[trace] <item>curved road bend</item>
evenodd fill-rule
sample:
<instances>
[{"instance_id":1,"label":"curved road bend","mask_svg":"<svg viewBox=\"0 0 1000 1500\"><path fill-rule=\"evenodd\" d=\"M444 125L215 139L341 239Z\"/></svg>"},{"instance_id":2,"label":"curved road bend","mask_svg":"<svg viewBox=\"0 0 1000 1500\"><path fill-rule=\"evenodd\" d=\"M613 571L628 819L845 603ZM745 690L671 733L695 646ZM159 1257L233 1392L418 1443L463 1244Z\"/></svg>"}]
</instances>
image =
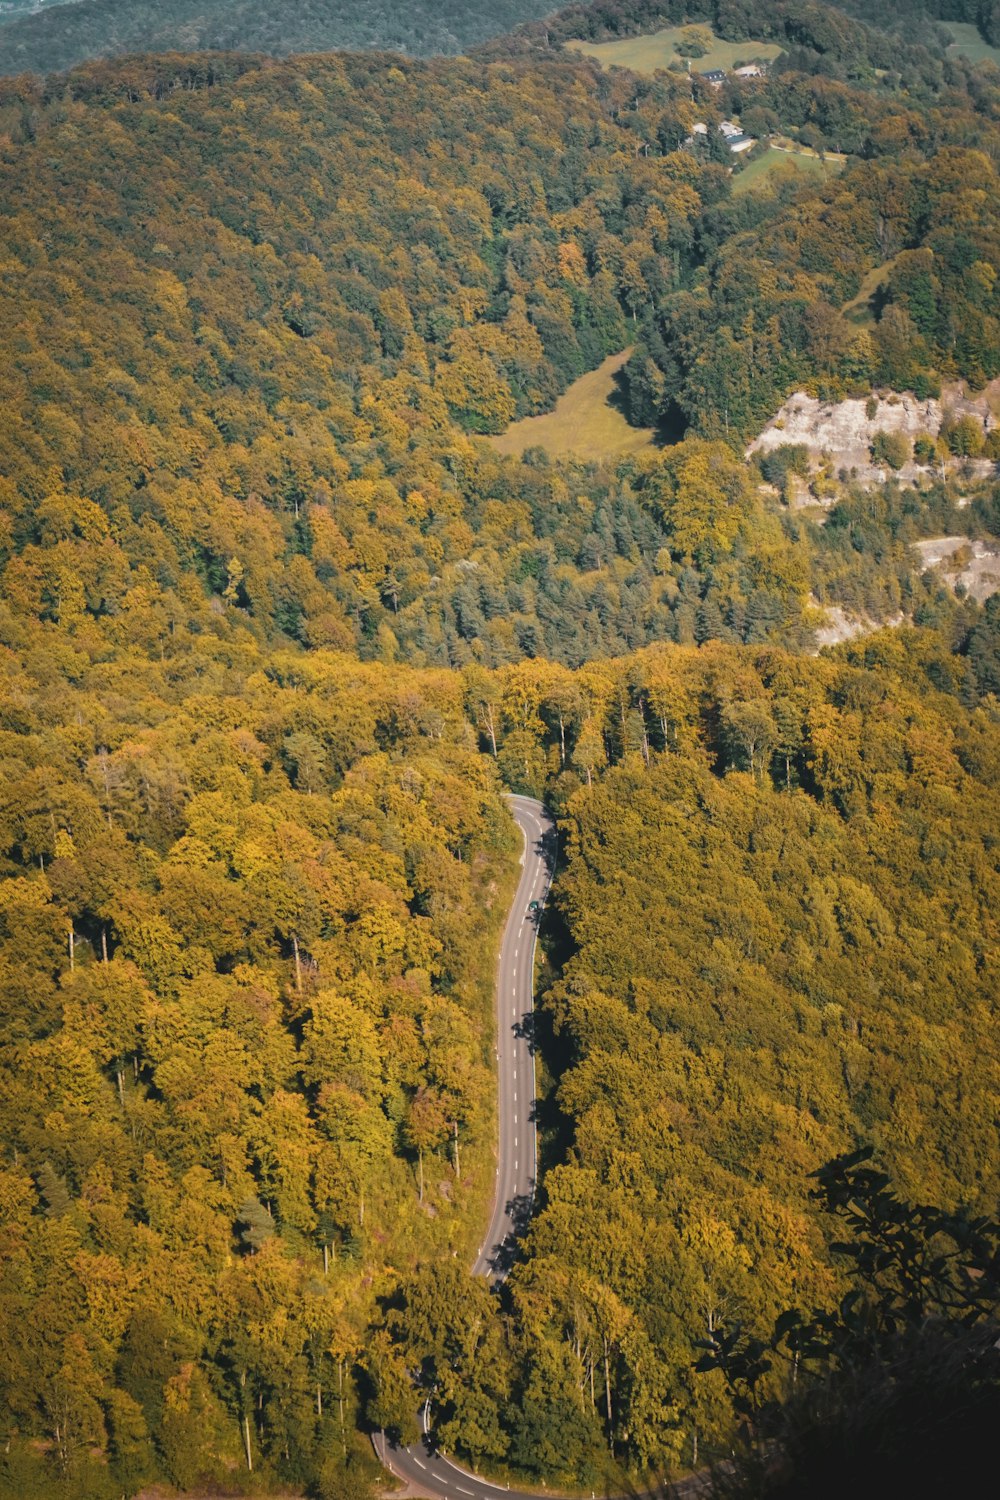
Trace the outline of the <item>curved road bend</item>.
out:
<instances>
[{"instance_id":1,"label":"curved road bend","mask_svg":"<svg viewBox=\"0 0 1000 1500\"><path fill-rule=\"evenodd\" d=\"M539 915L528 910L533 900L543 907L551 881L550 838L555 826L545 809L535 799L510 795L507 801L525 839L522 874L502 938L497 975L498 1154L495 1195L489 1228L473 1267L473 1273L502 1281L512 1264L515 1243L530 1215L535 1186L536 1141L533 1111L535 1098L532 1029L535 952ZM471 1474L425 1444L396 1449L380 1433L374 1438L376 1451L385 1468L407 1484L409 1493L439 1499L494 1500L502 1493L514 1500L538 1500L537 1495L511 1490Z\"/></svg>"}]
</instances>

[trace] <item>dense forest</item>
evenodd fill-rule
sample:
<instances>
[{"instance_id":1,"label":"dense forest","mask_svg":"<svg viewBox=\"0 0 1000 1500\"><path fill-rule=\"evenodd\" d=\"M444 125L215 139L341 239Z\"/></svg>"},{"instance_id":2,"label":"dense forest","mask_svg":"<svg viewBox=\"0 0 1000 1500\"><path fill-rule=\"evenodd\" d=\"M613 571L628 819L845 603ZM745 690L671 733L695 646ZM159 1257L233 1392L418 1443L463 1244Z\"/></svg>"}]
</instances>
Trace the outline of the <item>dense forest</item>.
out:
<instances>
[{"instance_id":1,"label":"dense forest","mask_svg":"<svg viewBox=\"0 0 1000 1500\"><path fill-rule=\"evenodd\" d=\"M987 154L950 146L922 160L867 163L807 204L796 204L763 225L734 234L732 217L721 213L715 228L719 243L693 284L650 311L640 356L629 379L632 413L637 420L656 419L677 407L689 425L709 435L754 434L790 391L813 380L820 395L835 400L864 383L938 395L942 381L961 373L977 388L1000 375L1000 304L996 299L996 267L1000 262L1000 195L993 165ZM840 311L863 275L881 263L887 267L878 323L872 330L852 328ZM855 122L836 117L836 102L823 123L824 138L856 152Z\"/></svg>"},{"instance_id":2,"label":"dense forest","mask_svg":"<svg viewBox=\"0 0 1000 1500\"><path fill-rule=\"evenodd\" d=\"M353 1451L356 1368L378 1283L423 1255L467 1254L484 1204L493 1117L487 1065L493 945L482 938L505 914L514 846L489 763L475 751L456 678L393 674L334 658L281 660L207 609L174 632L163 656L72 641L60 628L5 631L2 787L2 1104L4 1494L129 1495L157 1474L184 1488L267 1454L288 1481L342 1495ZM15 1442L16 1434L39 1436L51 1473Z\"/></svg>"},{"instance_id":3,"label":"dense forest","mask_svg":"<svg viewBox=\"0 0 1000 1500\"><path fill-rule=\"evenodd\" d=\"M836 7L807 0L633 0L598 0L568 6L539 21L527 21L510 33L482 45L483 52L546 50L575 39L599 42L644 35L685 23L708 24L717 36L733 42L774 41L782 47L784 55L776 61L776 71L807 71L830 77L849 73L872 81L873 69L883 69L894 75L925 72L940 66L949 35L936 22L946 17L932 14L935 4L898 0L897 10L867 0ZM991 36L989 20L981 21L983 37ZM979 27L980 21L963 13L946 19L970 19ZM697 71L698 51L691 58ZM904 27L901 35L893 19Z\"/></svg>"},{"instance_id":4,"label":"dense forest","mask_svg":"<svg viewBox=\"0 0 1000 1500\"><path fill-rule=\"evenodd\" d=\"M351 49L377 49L413 55L455 54L550 8L546 0L381 0L297 0L293 3L256 0L138 0L74 0L15 18L0 27L0 72L57 72L90 58L141 52L220 49L281 55Z\"/></svg>"},{"instance_id":5,"label":"dense forest","mask_svg":"<svg viewBox=\"0 0 1000 1500\"><path fill-rule=\"evenodd\" d=\"M572 665L665 638L810 641L809 600L863 599L875 620L921 603L903 548L890 571L869 541L794 519L726 449L799 379L835 394L892 374L932 382L942 343L952 371L988 374L992 262L961 257L994 255L989 163L967 146L945 146L924 162L899 140L899 161L862 162L835 187L734 200L724 168L672 147L692 109L681 82L600 75L584 62L405 64L347 56L272 64L238 58L95 65L45 87L17 79L0 96L9 191L1 208L7 256L0 289L13 357L2 366L12 605L51 617L116 615L136 566L168 619L186 577L291 641L434 665L497 664L540 653ZM625 466L554 466L540 453L504 461L472 439L549 405L572 379L638 334L628 393L637 415L686 412L698 438ZM904 243L933 187L943 245L900 256L875 334L849 324L838 311L891 236ZM58 526L39 533L35 508L42 497L70 508L81 498L99 507L88 523L60 522L89 545L69 588L61 582ZM935 522L927 500L906 507L913 535ZM961 333L940 311L959 295L971 311ZM825 98L826 82L800 76L793 97ZM898 223L885 223L887 173L895 173ZM969 116L984 146L988 117ZM843 247L829 267L833 225ZM803 268L773 266L778 252Z\"/></svg>"},{"instance_id":6,"label":"dense forest","mask_svg":"<svg viewBox=\"0 0 1000 1500\"><path fill-rule=\"evenodd\" d=\"M999 82L928 40L907 43L814 4L712 8L719 34L780 37L789 50L767 78L710 91L680 74L607 73L557 44L675 21L676 6L580 7L460 59L168 54L0 81L2 340L0 368L0 1304L0 1494L109 1500L152 1484L365 1499L379 1481L366 1430L412 1435L418 1389L446 1446L491 1473L590 1489L686 1469L730 1448L743 1416L733 1360L795 1309L834 1309L852 1286L811 1173L868 1142L907 1203L934 1203L952 1226L995 1207L1000 595L981 605L921 570L910 545L920 536L1000 534L997 433L969 417L883 455L889 477L868 487L828 462L804 511L787 502L809 467L793 445L750 461L743 446L794 387L831 398L997 376ZM493 1181L493 960L519 853L503 790L546 797L562 835L537 1021L543 1166L537 1215L502 1293L466 1275ZM649 452L600 463L500 457L487 440L634 342L623 398L658 430ZM730 163L683 146L695 122L732 114L846 159L840 174L734 194ZM814 631L827 604L901 624L816 656ZM787 1388L760 1359L754 1399L774 1404ZM876 278L869 318L843 311Z\"/></svg>"},{"instance_id":7,"label":"dense forest","mask_svg":"<svg viewBox=\"0 0 1000 1500\"><path fill-rule=\"evenodd\" d=\"M655 651L530 686L520 669L521 718L500 741L500 761L516 785L553 768L552 797L563 810L567 862L558 897L574 952L543 1002L561 1065L556 1099L571 1140L566 1159L545 1175L545 1199L511 1283L511 1309L524 1346L502 1380L486 1361L467 1371L457 1408L499 1397L489 1431L502 1433L509 1392L524 1404L508 1427L511 1456L538 1475L597 1477L608 1452L637 1466L690 1463L724 1421L721 1383L691 1375L699 1341L735 1321L768 1329L782 1308L835 1301L839 1286L808 1198L808 1173L859 1138L872 1141L908 1195L989 1212L997 1197L993 1107L1000 1079L992 1040L998 872L992 811L1000 745L994 702L969 714L951 693L929 688L947 659L931 636L882 637L846 660L817 662L768 651ZM435 1330L428 1390L456 1333L444 1317Z\"/></svg>"},{"instance_id":8,"label":"dense forest","mask_svg":"<svg viewBox=\"0 0 1000 1500\"><path fill-rule=\"evenodd\" d=\"M630 414L637 425L660 422L730 439L751 437L792 390L806 387L831 400L870 385L932 393L957 374L978 387L1000 374L997 276L997 76L943 55L932 35L925 46L885 34L826 7L803 4L733 8L722 3L708 12L716 31L727 38L778 39L787 49L764 81L731 78L718 93L694 83L703 121L736 115L748 133L762 138L780 129L813 151L845 154L853 165L818 192L795 193L781 210L751 194L713 204L699 223L698 267L666 296L653 286L637 303L643 330L627 373ZM576 7L521 33L531 49L544 54L554 36L602 39L651 29L684 14L656 3ZM868 276L880 270L878 317L859 329L842 312ZM645 150L680 144L687 122L661 117L657 135L635 122ZM500 38L493 54L510 44Z\"/></svg>"},{"instance_id":9,"label":"dense forest","mask_svg":"<svg viewBox=\"0 0 1000 1500\"><path fill-rule=\"evenodd\" d=\"M240 1469L333 1496L365 1482L356 1418L408 1433L414 1367L436 1399L442 1437L476 1463L593 1484L615 1469L689 1465L726 1433L728 1403L720 1375L693 1376L699 1341L733 1319L764 1327L788 1304L830 1302L840 1285L807 1198L807 1174L832 1153L871 1138L902 1184L945 1204L987 1205L996 1192L991 1103L999 1082L991 1029L998 869L993 831L1000 742L995 700L974 677L986 653L927 631L876 637L839 662L736 647L665 648L572 672L538 661L490 673L422 673L329 654L263 651L243 621L204 602L152 655L97 622L84 641L56 622L8 620L3 779L4 1169L4 1486L23 1495L129 1493L158 1474L183 1487ZM481 1206L492 1117L486 1080L491 952L482 927L504 913L513 842L498 802L492 743L507 785L551 792L568 839L558 908L573 955L543 1001L562 1147L500 1322L448 1250L467 1256Z\"/></svg>"}]
</instances>

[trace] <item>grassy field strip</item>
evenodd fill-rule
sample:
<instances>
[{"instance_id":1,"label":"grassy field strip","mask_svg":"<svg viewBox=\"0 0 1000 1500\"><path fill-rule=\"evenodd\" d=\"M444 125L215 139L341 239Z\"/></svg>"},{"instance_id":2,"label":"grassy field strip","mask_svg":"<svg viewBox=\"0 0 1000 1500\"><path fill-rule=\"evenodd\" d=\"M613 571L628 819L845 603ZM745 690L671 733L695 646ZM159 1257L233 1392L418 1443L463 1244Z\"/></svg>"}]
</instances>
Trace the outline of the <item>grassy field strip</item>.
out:
<instances>
[{"instance_id":1,"label":"grassy field strip","mask_svg":"<svg viewBox=\"0 0 1000 1500\"><path fill-rule=\"evenodd\" d=\"M850 322L860 327L873 327L875 323L871 302L876 292L887 283L896 262L896 256L889 261L874 268L865 276L855 297L842 307L843 316Z\"/></svg>"},{"instance_id":2,"label":"grassy field strip","mask_svg":"<svg viewBox=\"0 0 1000 1500\"><path fill-rule=\"evenodd\" d=\"M1000 49L987 43L982 37L974 23L945 23L945 29L953 36L953 42L947 51L965 57L974 62L990 61L1000 67Z\"/></svg>"},{"instance_id":3,"label":"grassy field strip","mask_svg":"<svg viewBox=\"0 0 1000 1500\"><path fill-rule=\"evenodd\" d=\"M537 446L545 449L554 458L576 457L585 461L598 461L653 450L654 434L651 430L631 427L623 414L611 401L617 390L616 376L626 363L633 350L628 349L605 359L598 368L582 376L567 389L551 412L514 422L503 434L488 438L493 447L504 455L520 457L526 449Z\"/></svg>"},{"instance_id":4,"label":"grassy field strip","mask_svg":"<svg viewBox=\"0 0 1000 1500\"><path fill-rule=\"evenodd\" d=\"M626 67L640 74L651 74L658 70L666 69L680 57L675 47L692 28L677 26L648 35L626 38L604 43L592 43L573 39L565 44L568 48L592 57L603 67ZM718 68L730 69L740 63L762 59L772 60L781 54L782 48L776 44L753 40L731 43L713 37L712 45L703 57L690 59L692 72L699 73ZM699 31L708 32L708 28L699 26Z\"/></svg>"},{"instance_id":5,"label":"grassy field strip","mask_svg":"<svg viewBox=\"0 0 1000 1500\"><path fill-rule=\"evenodd\" d=\"M815 154L772 145L733 177L732 188L734 194L746 193L759 185L769 177L781 170L791 168L813 177L824 178L834 175L842 168L844 159L837 157L822 159Z\"/></svg>"}]
</instances>

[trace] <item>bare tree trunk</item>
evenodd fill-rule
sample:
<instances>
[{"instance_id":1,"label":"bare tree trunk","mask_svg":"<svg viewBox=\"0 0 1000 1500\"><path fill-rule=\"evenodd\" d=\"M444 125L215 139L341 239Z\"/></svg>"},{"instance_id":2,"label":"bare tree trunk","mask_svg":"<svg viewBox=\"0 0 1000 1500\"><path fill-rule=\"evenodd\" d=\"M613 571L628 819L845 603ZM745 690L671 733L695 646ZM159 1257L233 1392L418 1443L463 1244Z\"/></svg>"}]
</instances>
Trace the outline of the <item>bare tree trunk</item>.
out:
<instances>
[{"instance_id":1,"label":"bare tree trunk","mask_svg":"<svg viewBox=\"0 0 1000 1500\"><path fill-rule=\"evenodd\" d=\"M317 1380L316 1391L316 1410L318 1418L322 1418L322 1393L320 1384Z\"/></svg>"},{"instance_id":2,"label":"bare tree trunk","mask_svg":"<svg viewBox=\"0 0 1000 1500\"><path fill-rule=\"evenodd\" d=\"M419 1200L422 1204L424 1197L424 1183L423 1160L423 1153L422 1148L418 1148L419 1195Z\"/></svg>"},{"instance_id":3,"label":"bare tree trunk","mask_svg":"<svg viewBox=\"0 0 1000 1500\"><path fill-rule=\"evenodd\" d=\"M72 924L69 929L68 938L68 947L70 968L71 974L75 969L75 933Z\"/></svg>"},{"instance_id":4,"label":"bare tree trunk","mask_svg":"<svg viewBox=\"0 0 1000 1500\"><path fill-rule=\"evenodd\" d=\"M484 717L488 735L490 740L493 756L497 758L497 745L495 729L495 724L492 704L488 703L484 705Z\"/></svg>"},{"instance_id":5,"label":"bare tree trunk","mask_svg":"<svg viewBox=\"0 0 1000 1500\"><path fill-rule=\"evenodd\" d=\"M245 1453L248 1471L252 1473L252 1452L249 1420L249 1416L244 1406L242 1422L242 1429ZM247 1380L246 1371L242 1370L240 1376L240 1389L245 1391Z\"/></svg>"},{"instance_id":6,"label":"bare tree trunk","mask_svg":"<svg viewBox=\"0 0 1000 1500\"><path fill-rule=\"evenodd\" d=\"M565 767L566 757L565 734L565 727L562 713L560 711L559 716L560 748L560 757L561 765Z\"/></svg>"},{"instance_id":7,"label":"bare tree trunk","mask_svg":"<svg viewBox=\"0 0 1000 1500\"><path fill-rule=\"evenodd\" d=\"M302 994L302 987L299 945L297 935L293 933L292 938L294 957L296 990L298 994Z\"/></svg>"},{"instance_id":8,"label":"bare tree trunk","mask_svg":"<svg viewBox=\"0 0 1000 1500\"><path fill-rule=\"evenodd\" d=\"M329 1270L329 1245L324 1241L323 1248L324 1277L328 1276Z\"/></svg>"},{"instance_id":9,"label":"bare tree trunk","mask_svg":"<svg viewBox=\"0 0 1000 1500\"><path fill-rule=\"evenodd\" d=\"M611 1436L613 1422L609 1357L610 1350L608 1338L604 1337L604 1367L606 1407L609 1441Z\"/></svg>"},{"instance_id":10,"label":"bare tree trunk","mask_svg":"<svg viewBox=\"0 0 1000 1500\"><path fill-rule=\"evenodd\" d=\"M454 1164L456 1180L461 1181L459 1138L458 1133L458 1123L456 1119L453 1123Z\"/></svg>"},{"instance_id":11,"label":"bare tree trunk","mask_svg":"<svg viewBox=\"0 0 1000 1500\"><path fill-rule=\"evenodd\" d=\"M102 953L102 960L105 965L108 961L107 936L107 931L106 927L102 927L101 937Z\"/></svg>"},{"instance_id":12,"label":"bare tree trunk","mask_svg":"<svg viewBox=\"0 0 1000 1500\"><path fill-rule=\"evenodd\" d=\"M346 1456L346 1438L344 1420L343 1366L343 1360L338 1358L338 1390L339 1412L339 1421L341 1436L342 1451Z\"/></svg>"}]
</instances>

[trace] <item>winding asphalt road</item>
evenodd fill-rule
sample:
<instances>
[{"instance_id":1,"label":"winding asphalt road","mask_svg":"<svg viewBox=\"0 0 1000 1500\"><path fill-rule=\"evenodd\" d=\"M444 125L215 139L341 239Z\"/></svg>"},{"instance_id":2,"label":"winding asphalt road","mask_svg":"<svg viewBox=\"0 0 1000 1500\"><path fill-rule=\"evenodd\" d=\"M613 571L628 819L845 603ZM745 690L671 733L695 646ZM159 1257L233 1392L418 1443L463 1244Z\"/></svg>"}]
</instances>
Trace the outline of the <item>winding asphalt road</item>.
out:
<instances>
[{"instance_id":1,"label":"winding asphalt road","mask_svg":"<svg viewBox=\"0 0 1000 1500\"><path fill-rule=\"evenodd\" d=\"M532 1040L534 963L539 918L551 881L552 820L540 803L527 797L511 796L506 799L525 839L522 873L503 936L498 963L496 1000L497 1014L498 1142L495 1197L489 1227L472 1270L497 1282L505 1277L513 1261L516 1240L530 1217L536 1177L535 1082ZM506 1488L475 1476L434 1450L429 1441L406 1448L396 1448L381 1433L374 1438L377 1454L387 1470L406 1483L410 1494L440 1499L493 1500L501 1493L515 1500L537 1500L537 1496ZM530 911L532 901L539 903L537 912ZM423 1430L428 1431L426 1407Z\"/></svg>"}]
</instances>

